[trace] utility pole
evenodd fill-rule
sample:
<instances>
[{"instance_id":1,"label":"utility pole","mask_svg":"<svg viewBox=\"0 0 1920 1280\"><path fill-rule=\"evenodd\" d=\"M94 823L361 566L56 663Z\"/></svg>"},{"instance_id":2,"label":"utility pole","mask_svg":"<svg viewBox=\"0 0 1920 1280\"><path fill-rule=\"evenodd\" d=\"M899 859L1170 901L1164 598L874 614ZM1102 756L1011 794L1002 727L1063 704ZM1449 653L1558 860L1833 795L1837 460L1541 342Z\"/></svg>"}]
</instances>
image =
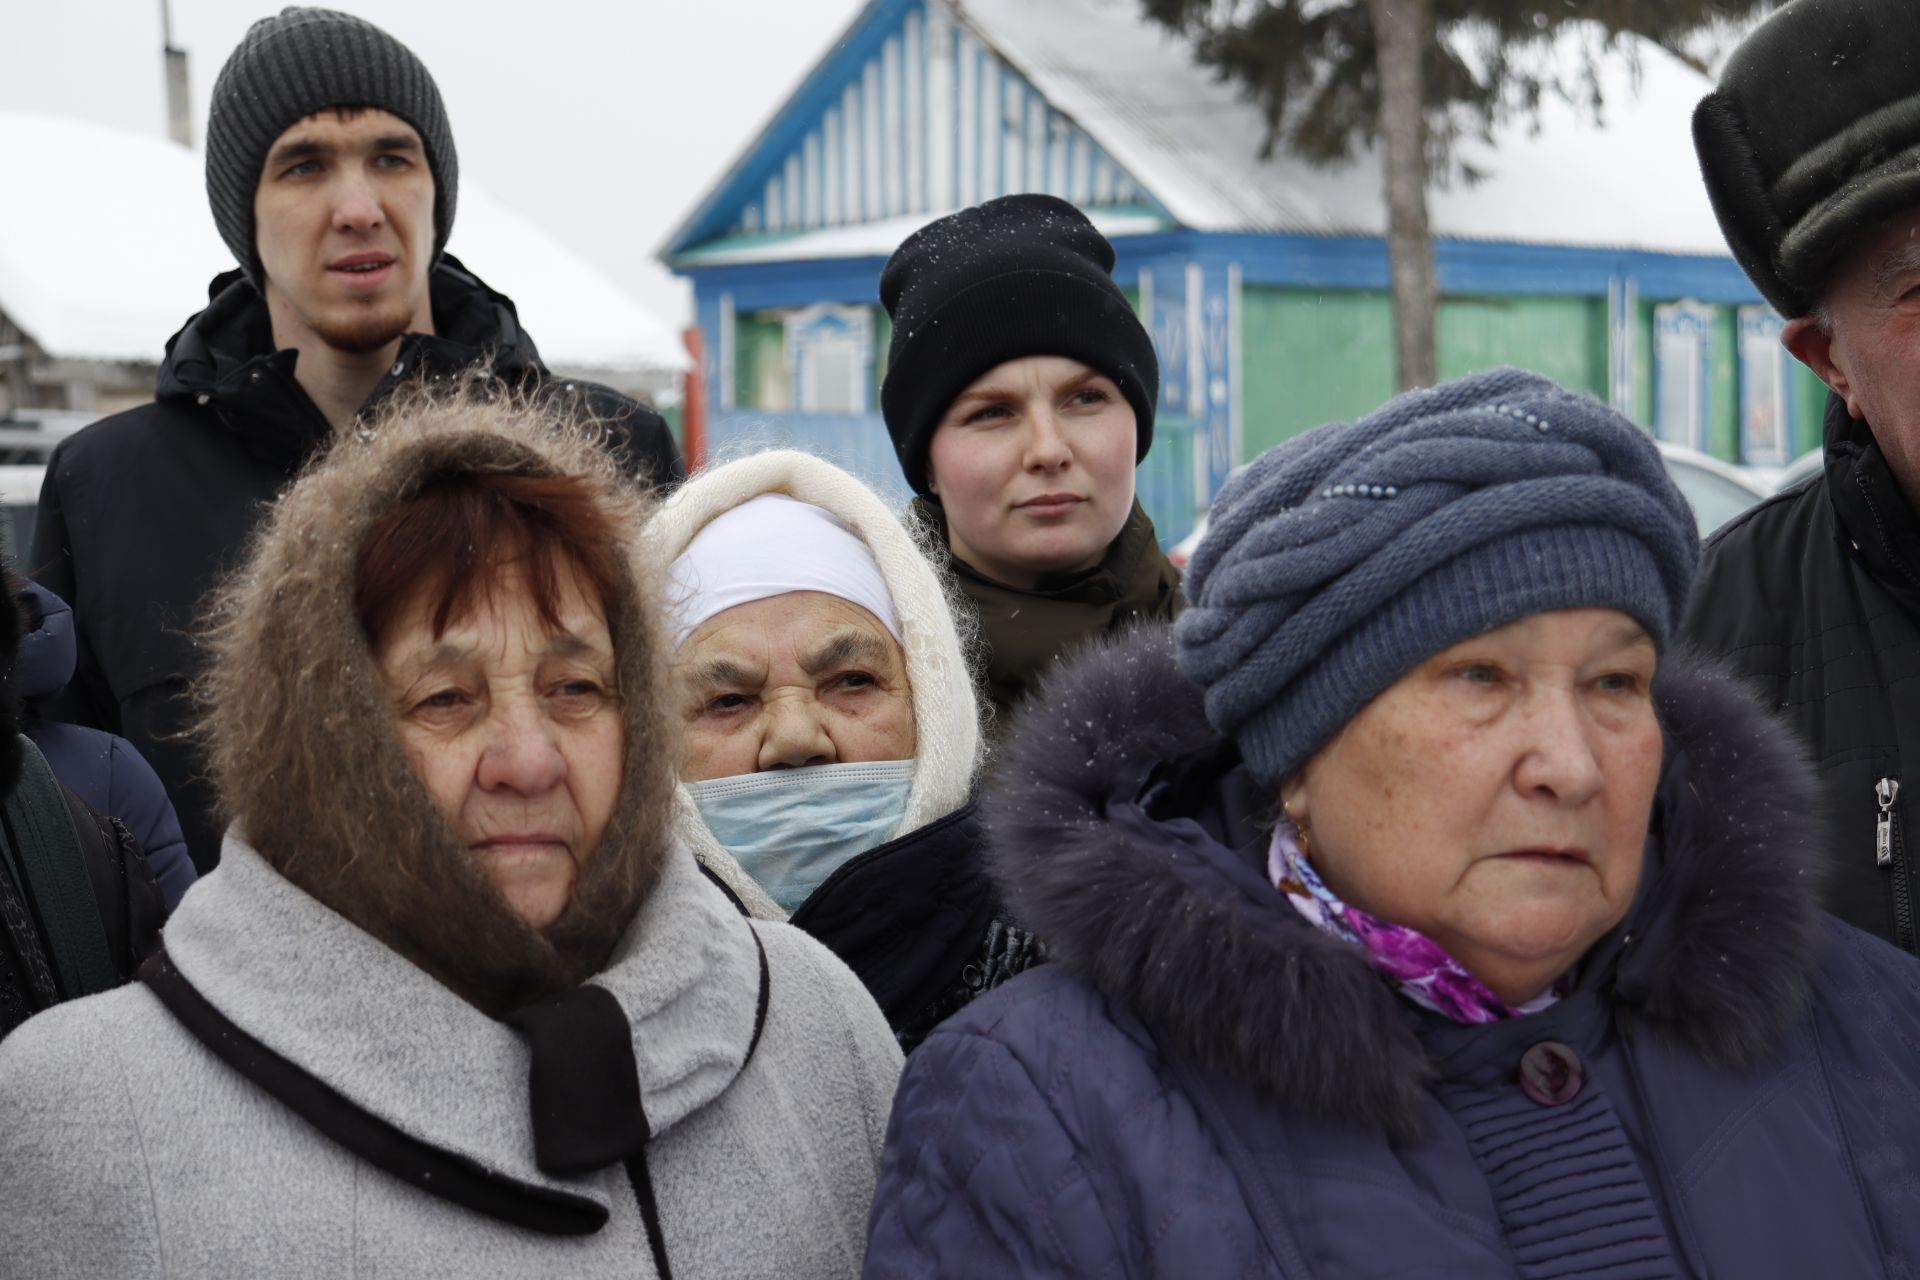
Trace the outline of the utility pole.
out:
<instances>
[{"instance_id":1,"label":"utility pole","mask_svg":"<svg viewBox=\"0 0 1920 1280\"><path fill-rule=\"evenodd\" d=\"M173 45L169 0L160 0L163 34L163 68L169 136L183 147L192 147L191 102L189 88L187 52Z\"/></svg>"}]
</instances>

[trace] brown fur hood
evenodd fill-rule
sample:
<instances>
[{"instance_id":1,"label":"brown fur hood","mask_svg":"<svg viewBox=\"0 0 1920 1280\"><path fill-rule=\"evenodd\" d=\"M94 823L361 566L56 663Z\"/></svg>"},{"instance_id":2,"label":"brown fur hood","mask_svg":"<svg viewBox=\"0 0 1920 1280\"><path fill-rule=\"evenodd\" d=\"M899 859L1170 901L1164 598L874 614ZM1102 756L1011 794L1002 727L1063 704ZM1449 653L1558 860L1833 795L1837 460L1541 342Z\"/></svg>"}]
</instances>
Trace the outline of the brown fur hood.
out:
<instances>
[{"instance_id":1,"label":"brown fur hood","mask_svg":"<svg viewBox=\"0 0 1920 1280\"><path fill-rule=\"evenodd\" d=\"M619 472L595 423L575 421L478 373L447 383L402 389L372 422L337 440L278 501L244 564L225 582L214 603L207 674L199 690L203 729L224 819L281 874L482 1008L497 1014L545 993L569 988L598 971L657 876L666 845L672 766L658 745L670 741L660 700L667 650L654 574L638 542L649 499ZM632 531L616 598L606 601L629 747L622 789L602 846L580 874L568 909L544 931L525 926L473 864L419 781L394 730L375 660L354 608L356 556L371 528L434 476L480 471L587 476L616 527Z\"/></svg>"}]
</instances>

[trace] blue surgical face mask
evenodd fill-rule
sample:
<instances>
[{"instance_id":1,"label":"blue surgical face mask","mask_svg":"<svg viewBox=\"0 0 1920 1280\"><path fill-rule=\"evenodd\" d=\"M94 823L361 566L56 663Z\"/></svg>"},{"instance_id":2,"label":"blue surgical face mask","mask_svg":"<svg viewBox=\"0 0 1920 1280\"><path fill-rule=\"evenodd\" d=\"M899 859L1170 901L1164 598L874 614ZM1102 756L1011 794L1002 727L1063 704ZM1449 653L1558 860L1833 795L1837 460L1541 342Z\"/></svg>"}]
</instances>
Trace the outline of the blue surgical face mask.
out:
<instances>
[{"instance_id":1,"label":"blue surgical face mask","mask_svg":"<svg viewBox=\"0 0 1920 1280\"><path fill-rule=\"evenodd\" d=\"M784 910L792 914L842 863L891 839L903 821L916 763L911 759L789 768L687 783L695 805L715 839Z\"/></svg>"}]
</instances>

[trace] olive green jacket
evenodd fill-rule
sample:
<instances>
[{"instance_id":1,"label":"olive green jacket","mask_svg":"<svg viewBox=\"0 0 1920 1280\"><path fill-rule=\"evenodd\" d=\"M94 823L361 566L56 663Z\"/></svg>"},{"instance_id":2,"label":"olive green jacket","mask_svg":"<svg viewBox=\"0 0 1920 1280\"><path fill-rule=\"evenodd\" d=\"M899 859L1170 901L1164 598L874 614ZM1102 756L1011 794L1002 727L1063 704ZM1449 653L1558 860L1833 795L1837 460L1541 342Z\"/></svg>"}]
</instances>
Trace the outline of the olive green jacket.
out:
<instances>
[{"instance_id":1,"label":"olive green jacket","mask_svg":"<svg viewBox=\"0 0 1920 1280\"><path fill-rule=\"evenodd\" d=\"M1171 620L1184 606L1180 572L1159 549L1153 523L1136 500L1129 517L1101 564L1090 570L1046 581L1031 590L1017 589L988 577L956 556L950 559L955 581L977 615L979 644L973 659L995 713L990 735L995 742L1003 738L1013 712L1057 659L1091 639L1112 633L1140 620ZM944 515L937 503L919 497L914 504L916 513L946 541Z\"/></svg>"}]
</instances>

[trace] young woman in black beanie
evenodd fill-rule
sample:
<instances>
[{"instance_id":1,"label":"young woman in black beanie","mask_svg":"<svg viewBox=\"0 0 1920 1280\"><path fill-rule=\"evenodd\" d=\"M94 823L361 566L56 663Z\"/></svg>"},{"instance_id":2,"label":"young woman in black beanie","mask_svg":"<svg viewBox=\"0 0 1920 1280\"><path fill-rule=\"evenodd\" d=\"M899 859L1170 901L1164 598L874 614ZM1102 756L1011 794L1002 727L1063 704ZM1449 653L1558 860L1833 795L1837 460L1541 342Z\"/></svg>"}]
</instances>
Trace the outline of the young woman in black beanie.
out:
<instances>
[{"instance_id":1,"label":"young woman in black beanie","mask_svg":"<svg viewBox=\"0 0 1920 1280\"><path fill-rule=\"evenodd\" d=\"M1159 373L1151 341L1112 276L1113 248L1077 208L1052 196L1028 194L1000 198L932 223L908 239L889 260L881 278L881 299L894 323L888 370L881 397L886 422L922 517L939 530L952 554L955 576L979 615L985 685L997 715L996 737L1044 669L1079 643L1139 619L1170 619L1182 605L1178 571L1159 550L1153 526L1134 495L1134 468L1150 447Z\"/></svg>"}]
</instances>

